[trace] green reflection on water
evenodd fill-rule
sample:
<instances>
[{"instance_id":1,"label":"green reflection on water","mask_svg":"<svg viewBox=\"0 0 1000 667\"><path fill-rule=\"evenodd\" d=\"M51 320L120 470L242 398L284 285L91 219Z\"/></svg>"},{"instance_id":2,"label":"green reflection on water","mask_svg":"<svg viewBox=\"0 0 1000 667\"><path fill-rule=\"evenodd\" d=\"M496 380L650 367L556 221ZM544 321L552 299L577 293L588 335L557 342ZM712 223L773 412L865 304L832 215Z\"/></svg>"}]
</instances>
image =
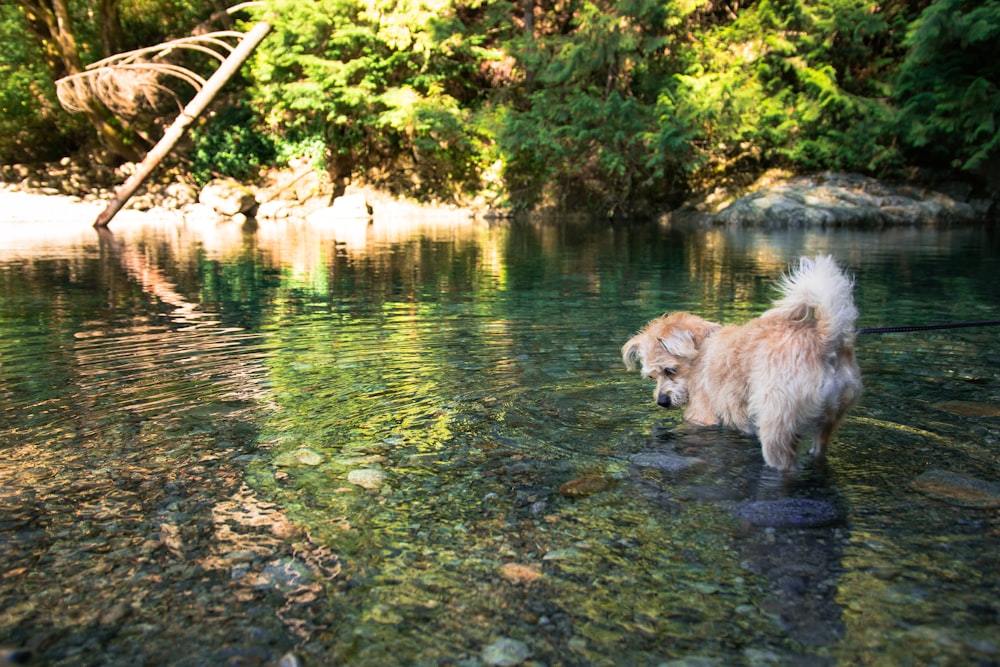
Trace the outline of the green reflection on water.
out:
<instances>
[{"instance_id":1,"label":"green reflection on water","mask_svg":"<svg viewBox=\"0 0 1000 667\"><path fill-rule=\"evenodd\" d=\"M333 316L318 321L307 290L298 292L303 301L269 329L275 352L268 361L278 406L262 431L274 458L305 447L323 456L317 466L257 468L255 478L327 543L344 553L357 588L331 604L348 620L327 638L336 658L371 665L408 655L429 662L471 655L502 635L523 639L541 661L554 664L641 664L694 656L728 662L794 661L796 655L879 662L869 651L912 640L895 619L897 600L874 600L867 564L855 565L858 538L839 529L791 538L742 533L730 510L734 503L761 493L759 483L714 465L677 477L631 467L623 456L649 444L640 431L662 416L648 410L646 391L620 373L615 355L619 338L672 300L722 319L745 319L766 308L771 280L790 260L787 251L742 255L711 234L681 262L624 264L601 254L649 250L627 234L609 247L594 238L579 254L533 230L506 231L486 241L506 245L507 279L490 280L497 267L480 267L473 252L457 271L450 255L437 259L450 267L446 280L427 253L397 252L390 270L366 271L365 299L358 299L359 273L338 268L319 306ZM879 449L893 480L919 475L922 466L894 467L897 458L912 455L886 447L886 412L896 419L914 408L895 404L892 394L922 375L939 382L924 344L875 341L868 371L889 369L844 435ZM898 303L880 283L926 277L908 270L905 275L859 275L859 300L888 317L926 317L926 296ZM980 309L977 276L942 280L936 288L950 295L941 315ZM979 459L975 472L995 476L995 469L957 432L930 438L937 452ZM982 648L983 631L931 650L948 631L935 627L925 632L929 655L964 655ZM585 498L562 497L559 484L586 475L611 480L610 489ZM364 491L347 478L357 468L381 470L385 485ZM726 439L738 466L759 467L751 442ZM889 433L911 445L938 428L918 418L918 426ZM506 580L502 566L511 563L526 566L542 576L529 583ZM757 550L790 545L790 572L775 566ZM841 482L848 506L861 499L865 470ZM861 467L871 454L851 447L833 461ZM948 356L974 359L974 344L952 339ZM967 395L978 391L960 371L947 388ZM987 609L997 581L979 579L983 595L971 594ZM821 589L814 593L785 583L796 576ZM856 615L855 586L864 590L864 620ZM670 256L691 239L676 238L661 247ZM995 374L986 368L968 372L995 385ZM884 488L866 502L884 508Z\"/></svg>"},{"instance_id":2,"label":"green reflection on water","mask_svg":"<svg viewBox=\"0 0 1000 667\"><path fill-rule=\"evenodd\" d=\"M401 236L358 249L330 239L281 246L260 231L218 254L198 246L125 243L156 264L170 284L141 283L137 273L98 262L93 248L72 257L0 264L0 429L18 465L11 507L28 497L72 525L72 508L49 503L79 487L78 471L95 468L151 477L149 510L131 509L137 532L154 529L179 501L158 490L158 478L212 486L205 461L231 458L255 494L274 503L310 534L309 543L335 551L344 567L326 579L298 649L311 658L355 664L450 664L478 658L483 647L504 636L522 640L543 664L801 664L961 664L968 659L995 661L1000 529L996 512L961 507L918 493L912 482L927 469L944 469L986 480L1000 480L997 419L989 409L1000 404L995 330L861 338L857 346L868 391L834 444L828 471L808 464L796 481L785 485L763 470L755 442L728 432L689 430L650 401L650 387L622 370L617 348L648 319L667 309L688 308L720 321L745 320L766 308L775 278L797 254L831 251L855 272L862 326L992 318L999 300L997 240L986 230L762 233L511 224ZM743 501L786 497L820 498L843 509L844 523L812 529L766 529L742 524L732 510ZM32 594L55 599L63 582L46 585L38 578L24 584ZM559 489L582 478L601 481L590 495L575 496ZM31 612L19 598L8 617L23 635ZM26 471L59 468L61 453L75 462L55 480ZM192 305L180 316L164 296ZM224 494L240 487L227 477Z\"/></svg>"}]
</instances>

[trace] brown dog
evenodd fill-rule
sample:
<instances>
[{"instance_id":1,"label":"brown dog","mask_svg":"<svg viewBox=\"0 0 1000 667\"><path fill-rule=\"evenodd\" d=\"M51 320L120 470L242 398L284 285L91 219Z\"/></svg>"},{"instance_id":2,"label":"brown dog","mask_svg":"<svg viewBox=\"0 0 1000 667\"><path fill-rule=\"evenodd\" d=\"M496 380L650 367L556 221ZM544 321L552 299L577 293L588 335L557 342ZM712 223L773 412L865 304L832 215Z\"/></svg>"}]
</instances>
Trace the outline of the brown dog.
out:
<instances>
[{"instance_id":1,"label":"brown dog","mask_svg":"<svg viewBox=\"0 0 1000 667\"><path fill-rule=\"evenodd\" d=\"M823 457L832 436L863 389L853 347L857 314L852 295L853 282L829 256L801 259L796 269L781 281L781 298L759 317L743 325L722 326L688 313L678 312L655 319L622 347L622 358L631 371L639 361L643 376L656 379L655 399L664 408L687 406L684 419L700 425L726 424L759 437L765 463L781 470L793 469L797 460L797 442L802 435L813 435L812 455Z\"/></svg>"}]
</instances>

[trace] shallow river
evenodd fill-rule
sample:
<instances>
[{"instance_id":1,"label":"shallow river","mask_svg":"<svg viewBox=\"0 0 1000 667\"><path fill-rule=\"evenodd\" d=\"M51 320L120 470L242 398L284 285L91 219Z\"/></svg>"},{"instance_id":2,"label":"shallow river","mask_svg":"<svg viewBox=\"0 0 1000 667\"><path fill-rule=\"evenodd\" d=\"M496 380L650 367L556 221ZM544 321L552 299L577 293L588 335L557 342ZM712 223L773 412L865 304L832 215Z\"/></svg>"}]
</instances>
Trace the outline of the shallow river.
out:
<instances>
[{"instance_id":1,"label":"shallow river","mask_svg":"<svg viewBox=\"0 0 1000 667\"><path fill-rule=\"evenodd\" d=\"M86 220L57 226L41 219L0 228L0 645L51 665L314 665L959 665L1000 663L1000 500L1000 327L859 336L858 353L866 388L821 467L802 453L803 469L788 479L766 469L753 439L723 430L690 428L652 402L652 385L623 369L618 349L645 321L667 310L690 309L717 321L745 321L767 308L776 279L800 254L831 253L855 275L861 327L1000 319L1000 234L981 228L761 232L594 226L577 223L387 223L333 230L274 223L252 230L115 222L112 234L97 235ZM834 512L816 525L773 513L801 498ZM747 507L764 507L764 519L747 520Z\"/></svg>"}]
</instances>

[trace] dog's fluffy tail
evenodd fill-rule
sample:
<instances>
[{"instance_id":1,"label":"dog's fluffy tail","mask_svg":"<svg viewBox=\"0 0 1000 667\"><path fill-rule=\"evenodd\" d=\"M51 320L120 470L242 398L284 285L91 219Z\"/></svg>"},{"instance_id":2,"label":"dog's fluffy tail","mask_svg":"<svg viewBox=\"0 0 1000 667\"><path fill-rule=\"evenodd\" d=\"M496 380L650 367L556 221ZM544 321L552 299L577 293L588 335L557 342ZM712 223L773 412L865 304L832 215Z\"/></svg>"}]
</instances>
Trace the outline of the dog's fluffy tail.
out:
<instances>
[{"instance_id":1,"label":"dog's fluffy tail","mask_svg":"<svg viewBox=\"0 0 1000 667\"><path fill-rule=\"evenodd\" d=\"M815 319L818 328L824 338L834 345L850 345L855 338L855 324L858 314L852 295L853 281L837 264L831 256L824 255L813 258L802 257L791 273L784 276L779 286L783 296L775 303L772 314L794 320Z\"/></svg>"}]
</instances>

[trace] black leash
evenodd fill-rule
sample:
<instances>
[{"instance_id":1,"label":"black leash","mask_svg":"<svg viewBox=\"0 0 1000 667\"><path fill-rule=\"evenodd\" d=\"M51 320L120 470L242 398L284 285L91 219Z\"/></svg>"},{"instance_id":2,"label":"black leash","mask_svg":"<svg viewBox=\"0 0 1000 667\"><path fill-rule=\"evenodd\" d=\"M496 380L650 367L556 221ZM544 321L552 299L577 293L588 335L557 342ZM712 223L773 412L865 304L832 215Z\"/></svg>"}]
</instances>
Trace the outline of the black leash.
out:
<instances>
[{"instance_id":1,"label":"black leash","mask_svg":"<svg viewBox=\"0 0 1000 667\"><path fill-rule=\"evenodd\" d=\"M856 335L896 333L963 328L994 326L1000 325L1000 320L990 320L986 321L980 321L949 323L941 324L887 327L877 328L861 328L856 331Z\"/></svg>"}]
</instances>

